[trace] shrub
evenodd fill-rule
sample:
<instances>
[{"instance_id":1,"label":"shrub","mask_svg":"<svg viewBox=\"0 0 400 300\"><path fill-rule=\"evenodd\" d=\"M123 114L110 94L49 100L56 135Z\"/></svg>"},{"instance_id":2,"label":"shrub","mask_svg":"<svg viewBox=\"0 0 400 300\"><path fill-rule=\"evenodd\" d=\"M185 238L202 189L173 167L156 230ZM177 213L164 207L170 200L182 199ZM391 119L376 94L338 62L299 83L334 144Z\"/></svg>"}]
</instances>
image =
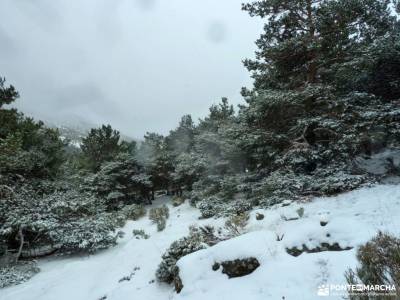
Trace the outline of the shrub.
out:
<instances>
[{"instance_id":1,"label":"shrub","mask_svg":"<svg viewBox=\"0 0 400 300\"><path fill-rule=\"evenodd\" d=\"M229 204L227 212L230 214L234 214L238 215L243 214L249 211L253 208L253 203L249 200L240 199L235 201L231 204Z\"/></svg>"},{"instance_id":2,"label":"shrub","mask_svg":"<svg viewBox=\"0 0 400 300\"><path fill-rule=\"evenodd\" d=\"M0 289L8 286L20 284L28 280L40 271L35 261L30 261L28 262L19 262L18 264L14 264L3 267L0 268Z\"/></svg>"},{"instance_id":3,"label":"shrub","mask_svg":"<svg viewBox=\"0 0 400 300\"><path fill-rule=\"evenodd\" d=\"M177 196L174 196L172 199L172 205L175 207L179 206L185 202L185 199L181 197Z\"/></svg>"},{"instance_id":4,"label":"shrub","mask_svg":"<svg viewBox=\"0 0 400 300\"><path fill-rule=\"evenodd\" d=\"M160 263L156 272L156 277L158 281L163 282L170 284L174 281L178 274L178 269L176 263L180 258L184 256L202 249L206 248L205 236L200 229L191 228L189 236L185 237L173 242L167 250L162 256L162 262Z\"/></svg>"},{"instance_id":5,"label":"shrub","mask_svg":"<svg viewBox=\"0 0 400 300\"><path fill-rule=\"evenodd\" d=\"M150 236L147 234L146 234L144 230L140 230L134 229L132 232L136 239L141 239L139 238L148 239Z\"/></svg>"},{"instance_id":6,"label":"shrub","mask_svg":"<svg viewBox=\"0 0 400 300\"><path fill-rule=\"evenodd\" d=\"M224 206L223 201L217 197L216 196L212 196L199 201L196 205L196 207L200 210L202 219L203 218L209 218L213 217L217 214L223 210Z\"/></svg>"},{"instance_id":7,"label":"shrub","mask_svg":"<svg viewBox=\"0 0 400 300\"><path fill-rule=\"evenodd\" d=\"M169 217L169 208L165 205L161 206L163 207L152 208L150 209L149 214L149 218L153 223L157 224L157 230L160 231L164 230L166 226L166 219L170 218Z\"/></svg>"},{"instance_id":8,"label":"shrub","mask_svg":"<svg viewBox=\"0 0 400 300\"><path fill-rule=\"evenodd\" d=\"M125 206L122 210L123 214L125 215L126 219L131 220L137 220L142 217L146 214L146 210L144 206L140 204L133 204L131 205Z\"/></svg>"},{"instance_id":9,"label":"shrub","mask_svg":"<svg viewBox=\"0 0 400 300\"><path fill-rule=\"evenodd\" d=\"M359 268L358 266L354 272L351 268L345 274L347 281L351 285L360 283L366 285L394 285L396 288L396 298L400 296L400 239L385 233L380 232L377 236L358 249L357 254L357 258L359 262ZM352 300L385 299L382 295L375 297L355 294L349 297Z\"/></svg>"},{"instance_id":10,"label":"shrub","mask_svg":"<svg viewBox=\"0 0 400 300\"><path fill-rule=\"evenodd\" d=\"M157 223L157 231L159 231L159 232L164 230L166 226L166 219L164 218L162 218L158 220Z\"/></svg>"},{"instance_id":11,"label":"shrub","mask_svg":"<svg viewBox=\"0 0 400 300\"><path fill-rule=\"evenodd\" d=\"M31 252L44 247L50 247L54 250L59 250L68 253L86 251L90 252L108 247L115 244L116 238L113 234L116 222L112 214L106 213L98 199L87 193L71 190L64 192L55 192L49 195L40 196L28 188L23 192L18 192L0 202L0 238L5 240L10 250L18 247L21 235L23 235L26 244L30 244L30 248L23 247L22 252L24 256L29 257Z\"/></svg>"},{"instance_id":12,"label":"shrub","mask_svg":"<svg viewBox=\"0 0 400 300\"><path fill-rule=\"evenodd\" d=\"M249 218L249 214L246 212L240 214L229 217L227 221L225 223L225 227L232 236L237 236L242 234L246 225L247 225Z\"/></svg>"}]
</instances>

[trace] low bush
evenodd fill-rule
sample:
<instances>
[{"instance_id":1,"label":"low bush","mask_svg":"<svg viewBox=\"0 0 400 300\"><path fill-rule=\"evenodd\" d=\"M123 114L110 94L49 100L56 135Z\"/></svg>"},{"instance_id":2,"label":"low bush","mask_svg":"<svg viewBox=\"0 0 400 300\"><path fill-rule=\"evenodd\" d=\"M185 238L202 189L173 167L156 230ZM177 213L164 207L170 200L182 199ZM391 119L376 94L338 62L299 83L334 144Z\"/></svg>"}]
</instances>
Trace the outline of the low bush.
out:
<instances>
[{"instance_id":1,"label":"low bush","mask_svg":"<svg viewBox=\"0 0 400 300\"><path fill-rule=\"evenodd\" d=\"M400 239L385 233L380 232L378 235L364 245L359 248L357 252L357 257L359 265L354 272L351 268L345 274L348 283L352 285L358 284L371 285L387 285L396 287L396 299L400 297ZM393 296L385 295L372 296L355 294L350 296L351 300L385 299L385 297L393 299Z\"/></svg>"},{"instance_id":2,"label":"low bush","mask_svg":"<svg viewBox=\"0 0 400 300\"><path fill-rule=\"evenodd\" d=\"M21 262L14 264L6 266L0 268L0 289L8 286L20 284L28 280L40 271L35 261L31 261L27 262Z\"/></svg>"},{"instance_id":3,"label":"low bush","mask_svg":"<svg viewBox=\"0 0 400 300\"><path fill-rule=\"evenodd\" d=\"M157 225L157 230L160 231L164 230L166 226L166 221L169 217L169 208L165 205L161 206L163 207L152 208L150 209L149 214L149 219L154 223Z\"/></svg>"},{"instance_id":4,"label":"low bush","mask_svg":"<svg viewBox=\"0 0 400 300\"><path fill-rule=\"evenodd\" d=\"M131 205L125 206L122 210L122 212L125 216L126 219L131 220L137 220L142 217L145 216L146 212L144 205L140 204L133 204Z\"/></svg>"},{"instance_id":5,"label":"low bush","mask_svg":"<svg viewBox=\"0 0 400 300\"><path fill-rule=\"evenodd\" d=\"M172 205L175 207L182 205L185 201L185 199L183 197L175 196L172 199Z\"/></svg>"},{"instance_id":6,"label":"low bush","mask_svg":"<svg viewBox=\"0 0 400 300\"><path fill-rule=\"evenodd\" d=\"M243 234L245 226L247 225L249 218L249 214L246 212L240 214L229 217L225 223L225 227L231 236L237 236Z\"/></svg>"},{"instance_id":7,"label":"low bush","mask_svg":"<svg viewBox=\"0 0 400 300\"><path fill-rule=\"evenodd\" d=\"M147 239L150 237L144 230L140 230L134 229L132 232L136 239L142 239L140 238Z\"/></svg>"}]
</instances>

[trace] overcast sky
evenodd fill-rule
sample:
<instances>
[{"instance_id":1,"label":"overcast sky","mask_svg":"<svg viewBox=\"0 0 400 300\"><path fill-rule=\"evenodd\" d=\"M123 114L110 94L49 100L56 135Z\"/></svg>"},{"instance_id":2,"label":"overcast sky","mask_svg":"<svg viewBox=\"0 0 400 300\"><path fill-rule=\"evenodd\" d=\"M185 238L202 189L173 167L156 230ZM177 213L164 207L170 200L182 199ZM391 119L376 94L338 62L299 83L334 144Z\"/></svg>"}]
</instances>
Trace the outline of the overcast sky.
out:
<instances>
[{"instance_id":1,"label":"overcast sky","mask_svg":"<svg viewBox=\"0 0 400 300\"><path fill-rule=\"evenodd\" d=\"M16 86L21 95L16 106L29 115L53 121L77 120L82 119L92 123L109 123L131 137L140 137L147 131L166 133L176 126L182 114L191 114L196 119L205 115L209 106L225 95L234 105L242 102L239 92L241 87L251 85L251 80L241 61L247 57L253 57L255 49L254 43L262 28L261 21L250 17L240 9L242 0L14 0L0 0L0 76L5 76L8 82Z\"/></svg>"}]
</instances>

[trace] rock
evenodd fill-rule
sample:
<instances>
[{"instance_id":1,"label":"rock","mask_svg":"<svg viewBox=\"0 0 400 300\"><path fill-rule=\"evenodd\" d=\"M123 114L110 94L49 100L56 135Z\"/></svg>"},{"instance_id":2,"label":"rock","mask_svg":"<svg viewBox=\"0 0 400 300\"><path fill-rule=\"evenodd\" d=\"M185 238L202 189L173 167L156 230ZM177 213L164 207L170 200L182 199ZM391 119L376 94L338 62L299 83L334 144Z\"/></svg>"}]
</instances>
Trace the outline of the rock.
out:
<instances>
[{"instance_id":1,"label":"rock","mask_svg":"<svg viewBox=\"0 0 400 300\"><path fill-rule=\"evenodd\" d=\"M256 220L263 220L264 218L264 214L260 213L256 213Z\"/></svg>"},{"instance_id":2,"label":"rock","mask_svg":"<svg viewBox=\"0 0 400 300\"><path fill-rule=\"evenodd\" d=\"M213 272L214 271L216 271L220 268L220 264L217 262L215 262L212 267Z\"/></svg>"},{"instance_id":3,"label":"rock","mask_svg":"<svg viewBox=\"0 0 400 300\"><path fill-rule=\"evenodd\" d=\"M230 278L240 277L245 276L250 274L257 269L260 265L260 264L256 258L250 257L251 258L242 259L238 259L231 261L227 261L221 262L222 268L222 273L226 274Z\"/></svg>"},{"instance_id":4,"label":"rock","mask_svg":"<svg viewBox=\"0 0 400 300\"><path fill-rule=\"evenodd\" d=\"M299 256L300 255L304 252L309 253L315 253L327 251L344 251L353 249L353 247L347 247L343 248L337 243L330 244L328 243L321 243L318 247L310 249L305 245L303 245L302 249L298 249L297 247L291 248L286 248L286 252L291 255L295 257Z\"/></svg>"},{"instance_id":5,"label":"rock","mask_svg":"<svg viewBox=\"0 0 400 300\"><path fill-rule=\"evenodd\" d=\"M320 225L323 227L327 225L329 223L326 221L320 221Z\"/></svg>"}]
</instances>

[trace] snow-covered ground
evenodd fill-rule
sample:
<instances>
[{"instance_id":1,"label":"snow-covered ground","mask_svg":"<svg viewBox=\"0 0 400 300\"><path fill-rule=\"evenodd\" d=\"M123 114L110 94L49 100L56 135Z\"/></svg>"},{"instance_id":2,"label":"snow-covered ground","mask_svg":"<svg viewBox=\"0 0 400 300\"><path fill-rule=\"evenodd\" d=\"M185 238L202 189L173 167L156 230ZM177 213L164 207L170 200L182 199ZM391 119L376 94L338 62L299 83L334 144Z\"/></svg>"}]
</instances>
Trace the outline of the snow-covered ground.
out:
<instances>
[{"instance_id":1,"label":"snow-covered ground","mask_svg":"<svg viewBox=\"0 0 400 300\"><path fill-rule=\"evenodd\" d=\"M171 286L154 282L154 275L162 254L167 249L171 242L187 234L189 225L212 225L216 227L223 226L224 220L220 219L198 220L199 212L187 204L177 207L170 206L170 217L167 222L167 228L162 232L157 232L156 227L146 218L133 222L129 222L123 229L126 233L116 247L91 256L79 257L44 259L39 262L41 272L26 283L16 286L0 290L0 300L97 300L107 295L107 300L122 300L129 299L160 300L167 299L212 300L303 299L321 299L317 294L317 288L322 284L345 284L344 271L356 265L355 252L356 247L374 236L379 230L393 233L399 236L400 220L400 185L382 185L371 188L365 188L335 197L314 199L310 202L294 203L288 206L278 205L268 210L259 210L253 211L246 229L248 233L184 257L178 263L184 287L180 294L176 294ZM261 266L248 276L230 279L219 270L214 272L211 267L214 263L249 256L257 257ZM322 243L339 243L341 247L355 247L351 250L334 252L304 253L297 257L287 254L286 248L305 245L309 248L313 248ZM151 237L146 240L133 238L132 229L144 229ZM264 214L264 219L259 221L254 217L257 212ZM297 210L304 207L304 215L300 218ZM119 282L120 279L131 274L131 279ZM327 226L321 226L321 221L327 222ZM329 299L342 299L341 295ZM277 241L277 236L283 237L282 241Z\"/></svg>"}]
</instances>

